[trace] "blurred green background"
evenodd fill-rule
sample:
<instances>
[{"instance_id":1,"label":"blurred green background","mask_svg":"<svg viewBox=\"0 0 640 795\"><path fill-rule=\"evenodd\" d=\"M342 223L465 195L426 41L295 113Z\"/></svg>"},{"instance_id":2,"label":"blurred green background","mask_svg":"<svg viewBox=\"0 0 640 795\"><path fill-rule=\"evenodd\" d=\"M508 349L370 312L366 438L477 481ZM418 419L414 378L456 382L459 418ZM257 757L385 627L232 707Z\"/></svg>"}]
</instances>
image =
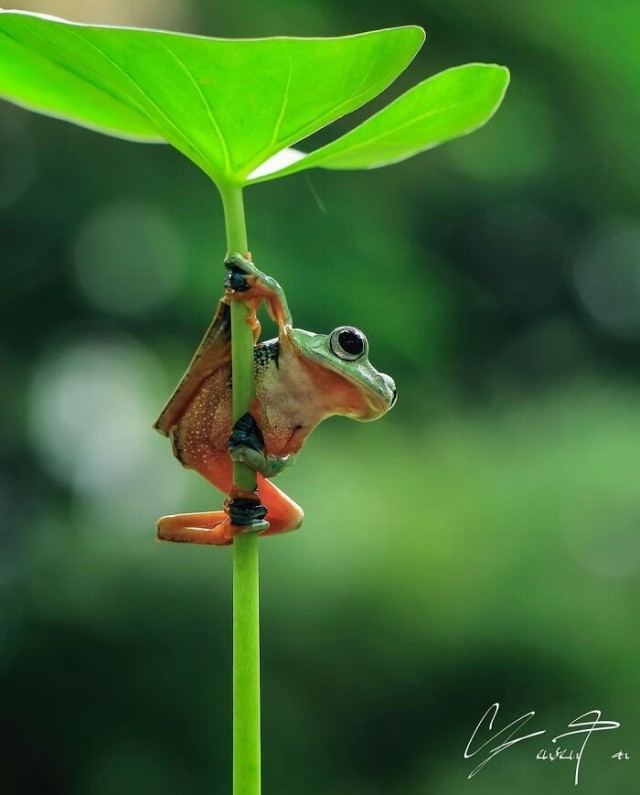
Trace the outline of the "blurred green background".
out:
<instances>
[{"instance_id":1,"label":"blurred green background","mask_svg":"<svg viewBox=\"0 0 640 795\"><path fill-rule=\"evenodd\" d=\"M373 363L398 381L399 404L382 422L366 425L335 418L319 429L282 485L307 511L302 531L262 543L263 746L265 794L392 795L565 792L573 788L574 764L537 762L534 755L579 714L598 708L623 727L591 738L581 765L581 792L633 792L638 780L640 540L639 534L640 190L638 171L640 5L629 0L353 2L297 0L258 2L46 0L15 5L87 22L144 25L218 36L337 35L411 22L427 27L427 43L404 77L375 104L313 137L323 143L404 89L441 69L472 60L508 64L513 78L503 108L483 131L393 167L362 173L310 172L247 191L250 243L256 262L285 286L297 327L326 332L343 322L360 326L369 337ZM208 323L220 292L224 241L221 211L214 188L198 170L168 147L135 145L33 115L4 103L0 108L1 461L0 656L1 698L0 792L94 795L230 791L230 550L155 544L154 521L163 513L219 508L222 496L172 458L168 443L149 429ZM548 733L504 752L469 782L475 761L462 755L479 717L497 700L499 727L534 709L528 730ZM631 754L629 762L609 759L619 749Z\"/></svg>"}]
</instances>

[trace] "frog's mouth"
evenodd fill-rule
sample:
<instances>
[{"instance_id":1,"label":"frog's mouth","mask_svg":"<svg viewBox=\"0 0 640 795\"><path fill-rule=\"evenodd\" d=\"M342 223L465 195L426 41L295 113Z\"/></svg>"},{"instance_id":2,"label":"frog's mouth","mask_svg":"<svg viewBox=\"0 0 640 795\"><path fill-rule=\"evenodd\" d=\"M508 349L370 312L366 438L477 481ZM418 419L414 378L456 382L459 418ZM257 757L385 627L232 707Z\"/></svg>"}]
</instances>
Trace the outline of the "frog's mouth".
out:
<instances>
[{"instance_id":1,"label":"frog's mouth","mask_svg":"<svg viewBox=\"0 0 640 795\"><path fill-rule=\"evenodd\" d=\"M360 380L351 378L343 372L335 371L338 377L345 385L340 408L338 413L356 420L364 422L376 420L385 414L394 404L397 398L397 393L395 387L388 390L379 391L368 386L364 386Z\"/></svg>"},{"instance_id":2,"label":"frog's mouth","mask_svg":"<svg viewBox=\"0 0 640 795\"><path fill-rule=\"evenodd\" d=\"M397 400L397 389L394 382L388 375L374 371L377 377L375 385L373 389L366 389L361 391L367 410L357 415L351 415L356 419L363 421L371 421L377 419L382 416L394 406ZM361 388L361 382L357 381L356 384Z\"/></svg>"}]
</instances>

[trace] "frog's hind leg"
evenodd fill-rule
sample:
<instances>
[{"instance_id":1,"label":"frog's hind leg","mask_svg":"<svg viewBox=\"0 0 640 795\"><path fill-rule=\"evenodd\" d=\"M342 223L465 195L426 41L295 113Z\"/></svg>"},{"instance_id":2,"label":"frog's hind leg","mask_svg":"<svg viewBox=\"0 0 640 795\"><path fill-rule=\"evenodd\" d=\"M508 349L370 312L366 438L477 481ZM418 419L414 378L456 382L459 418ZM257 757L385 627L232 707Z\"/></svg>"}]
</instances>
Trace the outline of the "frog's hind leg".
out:
<instances>
[{"instance_id":1,"label":"frog's hind leg","mask_svg":"<svg viewBox=\"0 0 640 795\"><path fill-rule=\"evenodd\" d=\"M223 511L212 511L163 516L157 523L157 540L224 546L231 544L233 539L230 521L228 515Z\"/></svg>"},{"instance_id":2,"label":"frog's hind leg","mask_svg":"<svg viewBox=\"0 0 640 795\"><path fill-rule=\"evenodd\" d=\"M250 532L261 532L269 528L268 522L264 520L267 510L267 506L261 505L256 492L239 489L232 485L232 461L226 453L219 453L198 466L196 470L213 485L230 495L224 502L224 510L180 514L164 516L157 523L157 540L220 546L226 546L231 544L235 535Z\"/></svg>"},{"instance_id":3,"label":"frog's hind leg","mask_svg":"<svg viewBox=\"0 0 640 795\"><path fill-rule=\"evenodd\" d=\"M226 511L220 511L188 513L164 516L157 523L157 540L221 546L231 545L234 535L244 532L251 532L249 525L242 526L233 524L230 517ZM258 475L258 488L260 499L267 509L266 519L270 526L259 535L272 535L297 529L301 524L304 517L302 509L282 491L261 475ZM259 520L255 520L255 525L266 524Z\"/></svg>"},{"instance_id":4,"label":"frog's hind leg","mask_svg":"<svg viewBox=\"0 0 640 795\"><path fill-rule=\"evenodd\" d=\"M268 507L266 519L269 523L270 527L259 535L263 536L272 535L292 531L299 528L304 518L304 513L301 507L270 481L258 476L259 484L259 493L262 503Z\"/></svg>"}]
</instances>

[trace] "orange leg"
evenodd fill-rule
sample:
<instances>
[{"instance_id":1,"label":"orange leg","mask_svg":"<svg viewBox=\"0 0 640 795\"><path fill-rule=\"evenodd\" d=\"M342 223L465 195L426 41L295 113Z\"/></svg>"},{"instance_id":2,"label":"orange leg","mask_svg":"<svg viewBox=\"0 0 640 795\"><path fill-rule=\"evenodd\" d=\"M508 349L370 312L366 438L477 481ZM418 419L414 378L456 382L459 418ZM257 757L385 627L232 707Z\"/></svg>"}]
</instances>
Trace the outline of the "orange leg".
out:
<instances>
[{"instance_id":1,"label":"orange leg","mask_svg":"<svg viewBox=\"0 0 640 795\"><path fill-rule=\"evenodd\" d=\"M271 526L260 534L265 536L292 531L299 528L304 518L303 509L270 481L258 475L259 495L262 503L268 507L266 518Z\"/></svg>"},{"instance_id":2,"label":"orange leg","mask_svg":"<svg viewBox=\"0 0 640 795\"><path fill-rule=\"evenodd\" d=\"M228 517L224 511L190 513L164 516L157 522L157 538L162 541L185 542L223 546L231 544L233 539L232 526Z\"/></svg>"},{"instance_id":3,"label":"orange leg","mask_svg":"<svg viewBox=\"0 0 640 795\"><path fill-rule=\"evenodd\" d=\"M164 516L157 522L158 540L224 546L231 544L235 535L243 532L243 527L232 524L225 511L212 511ZM270 526L259 535L272 535L294 530L301 526L304 515L302 509L283 492L267 480L259 476L259 493L261 501L268 509L266 519Z\"/></svg>"}]
</instances>

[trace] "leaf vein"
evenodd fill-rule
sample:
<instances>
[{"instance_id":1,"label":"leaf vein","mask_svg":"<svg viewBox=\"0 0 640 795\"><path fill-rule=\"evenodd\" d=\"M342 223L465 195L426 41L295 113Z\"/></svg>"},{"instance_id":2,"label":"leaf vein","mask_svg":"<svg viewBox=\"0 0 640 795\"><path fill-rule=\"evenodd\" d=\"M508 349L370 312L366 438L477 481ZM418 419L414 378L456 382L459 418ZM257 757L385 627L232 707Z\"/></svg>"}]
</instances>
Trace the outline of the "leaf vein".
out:
<instances>
[{"instance_id":1,"label":"leaf vein","mask_svg":"<svg viewBox=\"0 0 640 795\"><path fill-rule=\"evenodd\" d=\"M265 151L271 149L277 140L287 107L292 76L293 66L291 57L289 56L287 81L284 88L281 106L270 143Z\"/></svg>"},{"instance_id":2,"label":"leaf vein","mask_svg":"<svg viewBox=\"0 0 640 795\"><path fill-rule=\"evenodd\" d=\"M182 133L176 125L158 105L151 96L140 84L137 80L112 58L99 46L87 39L76 31L72 33L82 41L91 47L116 69L127 78L130 82L150 104L160 116L177 134L180 139L200 157L205 165L208 164L208 159L200 149Z\"/></svg>"},{"instance_id":3,"label":"leaf vein","mask_svg":"<svg viewBox=\"0 0 640 795\"><path fill-rule=\"evenodd\" d=\"M377 93L375 87L371 87L359 93L349 97L342 102L309 120L292 132L282 143L282 149L306 137L316 130L324 126L325 121L328 117L332 117L328 123L331 123L341 117L341 112L344 107L352 103L356 103L355 109L360 98L372 93L373 97ZM254 170L266 160L265 156L269 153L273 146L271 146L262 151L259 157L254 158L250 161L249 165L244 167L242 172L245 176Z\"/></svg>"},{"instance_id":4,"label":"leaf vein","mask_svg":"<svg viewBox=\"0 0 640 795\"><path fill-rule=\"evenodd\" d=\"M229 174L231 171L231 165L230 154L224 137L210 105L209 104L201 88L195 78L181 58L170 48L165 45L162 41L158 41L161 47L172 56L187 76L194 87L206 111L213 129L219 141L225 162L225 169Z\"/></svg>"},{"instance_id":5,"label":"leaf vein","mask_svg":"<svg viewBox=\"0 0 640 795\"><path fill-rule=\"evenodd\" d=\"M86 74L76 71L67 63L63 60L59 60L50 56L42 56L47 60L89 86L110 97L118 102L122 102L122 97L118 92L110 91L102 84L93 80ZM48 46L61 53L64 58L68 59L69 55L36 31L32 31L37 37L46 42ZM20 46L28 49L27 45L17 37L12 35L6 30L0 30L1 34L10 39ZM145 120L149 120L144 108L142 108L137 102L127 95L128 100L132 103L141 114ZM77 57L71 60L78 62Z\"/></svg>"},{"instance_id":6,"label":"leaf vein","mask_svg":"<svg viewBox=\"0 0 640 795\"><path fill-rule=\"evenodd\" d=\"M457 103L453 103L445 107L428 111L410 120L388 130L383 131L371 138L368 138L364 141L358 141L351 145L344 148L339 151L340 155L362 148L368 147L384 138L394 135L408 127L418 124L431 116L442 114L461 107L481 103L479 99L465 100ZM310 156L321 153L324 148L326 154L333 147L339 143L340 139L337 140L309 155ZM345 137L356 133L357 127L349 133L347 133ZM363 122L363 127L368 122Z\"/></svg>"}]
</instances>

